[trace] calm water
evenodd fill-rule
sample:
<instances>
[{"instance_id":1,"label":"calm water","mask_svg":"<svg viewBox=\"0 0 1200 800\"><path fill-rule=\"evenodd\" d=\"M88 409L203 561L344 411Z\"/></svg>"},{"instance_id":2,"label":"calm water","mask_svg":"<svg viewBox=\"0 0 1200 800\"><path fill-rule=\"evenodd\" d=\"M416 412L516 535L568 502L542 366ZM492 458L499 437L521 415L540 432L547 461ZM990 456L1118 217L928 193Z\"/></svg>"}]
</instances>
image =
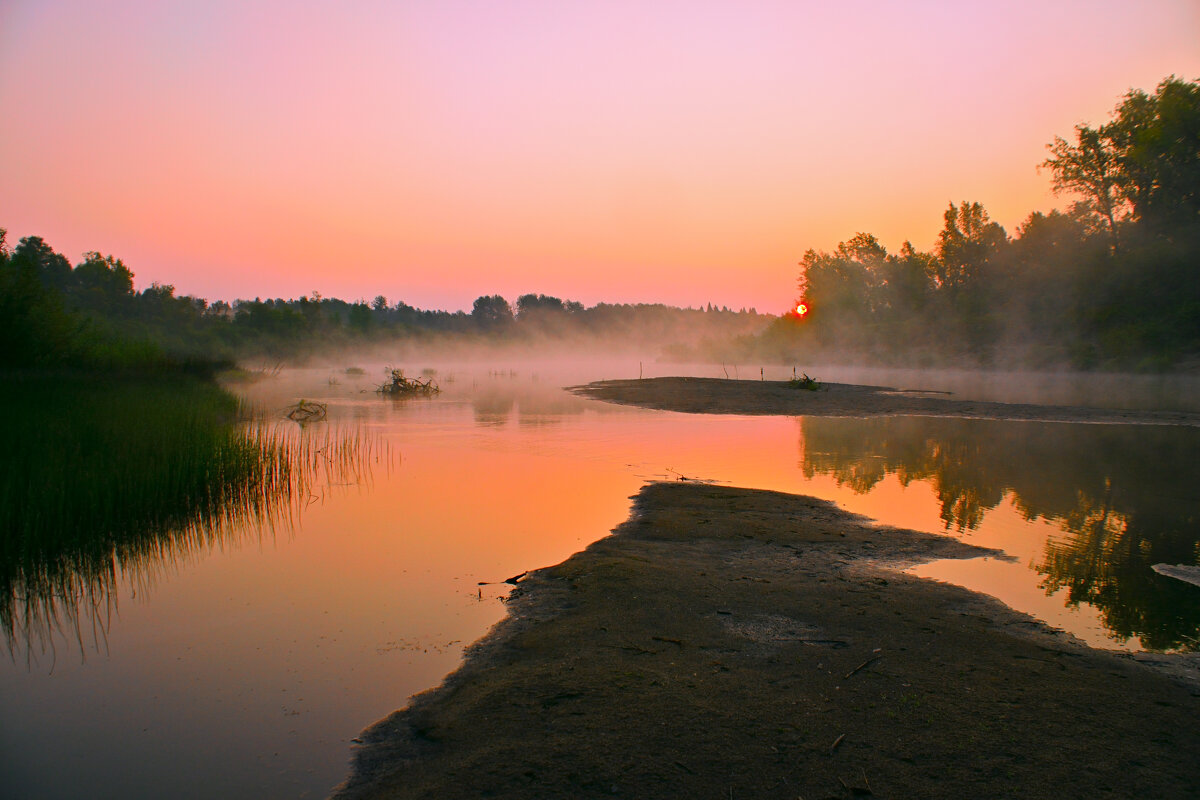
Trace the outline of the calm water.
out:
<instances>
[{"instance_id":1,"label":"calm water","mask_svg":"<svg viewBox=\"0 0 1200 800\"><path fill-rule=\"evenodd\" d=\"M591 379L636 377L638 364L575 371L499 363L493 367L435 365L445 393L431 400L389 401L367 391L382 377L377 365L360 377L329 370L296 371L238 389L275 421L265 428L295 463L285 479L258 487L262 498L194 524L181 523L116 548L104 581L89 561L85 593L59 591L58 617L13 625L0 678L0 793L15 797L321 797L345 776L352 739L366 726L438 682L459 663L463 649L505 613L500 588L476 585L563 560L627 518L630 498L646 480L690 478L816 495L889 524L943 533L1004 550L1010 558L924 564L914 572L978 588L1103 647L1197 649L1200 589L1155 575L1151 563L1200 563L1199 430L941 420L706 417L625 408L581 400L557 388ZM972 385L964 375L834 374L821 378L867 380L910 388L954 389L960 396L1076 402L1094 395L1118 405L1116 391L1139 391L1141 402L1187 408L1191 386L1158 381L1053 381L1044 387L1010 379ZM302 397L329 403L329 420L303 428L280 420L282 409ZM681 374L679 369L646 364L645 374Z\"/></svg>"}]
</instances>

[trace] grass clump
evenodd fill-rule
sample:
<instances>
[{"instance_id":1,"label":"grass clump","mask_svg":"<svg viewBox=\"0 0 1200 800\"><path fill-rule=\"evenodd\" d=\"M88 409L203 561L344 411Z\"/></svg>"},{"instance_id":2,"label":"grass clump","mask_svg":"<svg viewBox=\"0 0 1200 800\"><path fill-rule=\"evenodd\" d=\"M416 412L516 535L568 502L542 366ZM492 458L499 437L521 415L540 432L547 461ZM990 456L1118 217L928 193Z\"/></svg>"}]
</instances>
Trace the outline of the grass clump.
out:
<instances>
[{"instance_id":1,"label":"grass clump","mask_svg":"<svg viewBox=\"0 0 1200 800\"><path fill-rule=\"evenodd\" d=\"M800 389L810 391L816 391L822 388L822 384L818 381L805 374L800 378L794 378L789 381L789 387L795 389Z\"/></svg>"},{"instance_id":2,"label":"grass clump","mask_svg":"<svg viewBox=\"0 0 1200 800\"><path fill-rule=\"evenodd\" d=\"M240 400L210 382L188 376L144 376L120 379L77 375L14 376L0 395L0 415L23 423L11 427L0 467L0 636L13 654L46 648L57 631L104 630L115 606L115 588L124 579L143 586L195 553L236 544L238 537L291 523L311 499L328 486L368 481L374 446L370 440L328 429L317 432L288 425L278 428L261 419L251 420Z\"/></svg>"}]
</instances>

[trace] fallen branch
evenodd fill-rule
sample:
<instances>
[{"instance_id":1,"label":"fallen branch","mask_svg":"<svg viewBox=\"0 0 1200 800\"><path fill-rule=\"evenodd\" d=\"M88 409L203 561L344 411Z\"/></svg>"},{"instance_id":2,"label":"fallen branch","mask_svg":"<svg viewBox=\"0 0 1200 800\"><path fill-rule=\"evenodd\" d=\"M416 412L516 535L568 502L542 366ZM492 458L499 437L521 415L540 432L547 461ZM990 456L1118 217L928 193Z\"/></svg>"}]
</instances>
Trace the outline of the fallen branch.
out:
<instances>
[{"instance_id":1,"label":"fallen branch","mask_svg":"<svg viewBox=\"0 0 1200 800\"><path fill-rule=\"evenodd\" d=\"M378 387L377 391L382 394L390 396L408 397L413 396L429 396L439 393L440 389L431 377L424 380L406 378L401 369L388 367L387 372L389 380Z\"/></svg>"},{"instance_id":2,"label":"fallen branch","mask_svg":"<svg viewBox=\"0 0 1200 800\"><path fill-rule=\"evenodd\" d=\"M319 421L325 419L327 412L327 406L321 403L311 402L301 399L296 405L290 408L286 415L291 420L301 424L309 422Z\"/></svg>"},{"instance_id":3,"label":"fallen branch","mask_svg":"<svg viewBox=\"0 0 1200 800\"><path fill-rule=\"evenodd\" d=\"M861 664L845 675L846 680L847 679L871 664L881 659L883 655L874 655L866 661Z\"/></svg>"}]
</instances>

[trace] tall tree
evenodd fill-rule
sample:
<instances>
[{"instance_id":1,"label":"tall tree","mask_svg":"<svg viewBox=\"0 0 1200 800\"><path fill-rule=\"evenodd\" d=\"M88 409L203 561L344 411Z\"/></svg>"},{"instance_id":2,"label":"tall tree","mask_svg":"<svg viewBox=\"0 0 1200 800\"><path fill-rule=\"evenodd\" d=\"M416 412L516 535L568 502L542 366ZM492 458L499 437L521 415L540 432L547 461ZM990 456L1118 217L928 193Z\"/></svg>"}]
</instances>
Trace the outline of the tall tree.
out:
<instances>
[{"instance_id":1,"label":"tall tree","mask_svg":"<svg viewBox=\"0 0 1200 800\"><path fill-rule=\"evenodd\" d=\"M944 215L944 227L938 237L934 279L938 288L956 291L979 279L996 250L1006 242L1007 236L1002 226L992 221L983 206L979 202L970 203L963 201L958 207L951 203Z\"/></svg>"},{"instance_id":2,"label":"tall tree","mask_svg":"<svg viewBox=\"0 0 1200 800\"><path fill-rule=\"evenodd\" d=\"M1171 76L1159 83L1154 95L1130 89L1108 123L1096 128L1086 125L1077 125L1074 143L1058 137L1048 147L1052 157L1042 163L1052 171L1055 191L1074 193L1084 198L1084 206L1103 219L1116 246L1120 220L1127 218L1146 223L1161 233L1200 223L1200 82L1187 82Z\"/></svg>"},{"instance_id":3,"label":"tall tree","mask_svg":"<svg viewBox=\"0 0 1200 800\"><path fill-rule=\"evenodd\" d=\"M1113 140L1115 130L1112 125L1095 128L1085 125L1077 125L1074 144L1056 136L1048 148L1053 156L1042 163L1053 172L1053 188L1056 194L1073 193L1083 197L1082 212L1096 216L1102 220L1115 247L1119 245L1118 221L1129 215L1132 208L1124 192L1117 150Z\"/></svg>"},{"instance_id":4,"label":"tall tree","mask_svg":"<svg viewBox=\"0 0 1200 800\"><path fill-rule=\"evenodd\" d=\"M1139 218L1161 231L1200 223L1200 82L1186 82L1171 76L1159 83L1154 96L1138 90L1130 91L1116 111L1111 134L1120 161L1125 193Z\"/></svg>"}]
</instances>

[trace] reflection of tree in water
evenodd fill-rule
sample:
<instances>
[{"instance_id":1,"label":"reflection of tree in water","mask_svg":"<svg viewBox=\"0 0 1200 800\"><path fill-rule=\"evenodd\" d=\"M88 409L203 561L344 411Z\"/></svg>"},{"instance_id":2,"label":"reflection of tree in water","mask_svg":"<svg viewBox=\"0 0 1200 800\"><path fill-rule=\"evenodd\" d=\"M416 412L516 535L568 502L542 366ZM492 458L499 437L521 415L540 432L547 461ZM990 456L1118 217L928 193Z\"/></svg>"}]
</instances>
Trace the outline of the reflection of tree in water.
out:
<instances>
[{"instance_id":1,"label":"reflection of tree in water","mask_svg":"<svg viewBox=\"0 0 1200 800\"><path fill-rule=\"evenodd\" d=\"M1120 638L1136 636L1150 649L1200 649L1200 589L1152 572L1153 563L1200 564L1200 501L1194 495L1194 455L1200 445L1200 430L1155 426L1103 426L903 417L870 419L802 418L803 474L826 474L862 494L893 473L904 486L915 480L929 481L939 500L941 518L947 529L973 530L1007 495L1026 520L1046 519L1059 524L1065 535L1047 543L1043 562L1035 565L1047 593L1065 589L1069 604L1087 603L1097 607L1107 628Z\"/></svg>"},{"instance_id":2,"label":"reflection of tree in water","mask_svg":"<svg viewBox=\"0 0 1200 800\"><path fill-rule=\"evenodd\" d=\"M866 493L889 474L895 474L904 487L914 480L925 480L932 484L941 506L940 516L947 528L953 526L961 531L977 527L985 511L999 504L1004 496L1004 486L988 469L989 443L977 437L962 435L963 430L936 430L939 423L952 428L969 429L971 420L935 420L913 417L866 419L824 418L802 418L803 461L801 467L806 478L821 474L832 475L839 485L845 485L859 493Z\"/></svg>"},{"instance_id":3,"label":"reflection of tree in water","mask_svg":"<svg viewBox=\"0 0 1200 800\"><path fill-rule=\"evenodd\" d=\"M1112 486L1100 497L1079 493L1077 506L1062 522L1065 537L1047 542L1044 561L1035 568L1046 577L1042 584L1048 593L1065 589L1070 606L1085 602L1099 609L1105 627L1122 639L1137 636L1145 648L1200 650L1200 588L1155 573L1151 567L1156 563L1183 564L1200 563L1200 520L1193 509L1156 506L1123 513L1116 509Z\"/></svg>"},{"instance_id":4,"label":"reflection of tree in water","mask_svg":"<svg viewBox=\"0 0 1200 800\"><path fill-rule=\"evenodd\" d=\"M472 390L470 396L476 425L490 427L502 426L514 417L520 426L560 425L565 418L583 414L588 405L586 401L564 390L556 384L539 382L534 378L514 374L498 373L479 380Z\"/></svg>"},{"instance_id":5,"label":"reflection of tree in water","mask_svg":"<svg viewBox=\"0 0 1200 800\"><path fill-rule=\"evenodd\" d=\"M0 400L0 411L24 424L10 433L9 451L0 468L0 627L14 656L23 648L27 659L53 646L57 632L82 645L85 634L100 646L115 608L115 590L123 580L141 593L167 573L196 556L281 527L289 530L297 514L335 485L369 483L373 443L359 435L345 436L322 425L304 431L292 423L273 427L260 423L238 423L238 401L213 386L199 382L157 379L79 384L37 378L17 385Z\"/></svg>"}]
</instances>

